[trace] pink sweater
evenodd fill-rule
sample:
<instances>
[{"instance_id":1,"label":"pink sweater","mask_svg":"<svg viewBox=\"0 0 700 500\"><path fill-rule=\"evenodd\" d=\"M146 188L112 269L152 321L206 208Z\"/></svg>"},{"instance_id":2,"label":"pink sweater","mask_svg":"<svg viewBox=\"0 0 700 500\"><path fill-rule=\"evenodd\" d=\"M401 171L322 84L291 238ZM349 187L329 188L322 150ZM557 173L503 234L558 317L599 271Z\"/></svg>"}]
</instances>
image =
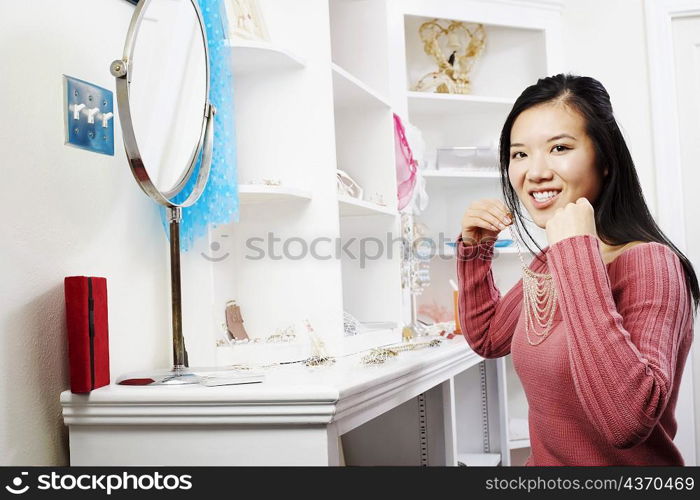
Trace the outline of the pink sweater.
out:
<instances>
[{"instance_id":1,"label":"pink sweater","mask_svg":"<svg viewBox=\"0 0 700 500\"><path fill-rule=\"evenodd\" d=\"M673 440L678 426L674 414L681 377L693 336L691 301L680 260L668 246L653 242L642 243L625 250L609 264L603 264L598 238L588 235L569 237L543 249L546 265L533 258L529 266L534 272L551 272L559 296L550 337L534 347L527 342L522 304L522 278L503 298L494 283L491 267L494 245L493 241L479 245L465 245L458 237L459 320L466 339L474 351L485 358L495 358L511 354L514 367L522 383L527 398L531 453L525 465L685 465ZM531 332L534 343L540 339Z\"/></svg>"}]
</instances>

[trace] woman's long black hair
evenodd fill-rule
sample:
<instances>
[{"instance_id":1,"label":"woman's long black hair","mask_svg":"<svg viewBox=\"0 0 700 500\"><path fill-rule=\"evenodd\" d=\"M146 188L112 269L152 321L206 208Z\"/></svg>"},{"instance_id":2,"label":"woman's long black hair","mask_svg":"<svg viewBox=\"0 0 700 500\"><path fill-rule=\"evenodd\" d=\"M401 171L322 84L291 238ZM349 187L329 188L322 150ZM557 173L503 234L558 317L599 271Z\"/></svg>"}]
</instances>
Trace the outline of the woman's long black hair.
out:
<instances>
[{"instance_id":1,"label":"woman's long black hair","mask_svg":"<svg viewBox=\"0 0 700 500\"><path fill-rule=\"evenodd\" d=\"M508 171L510 159L510 140L512 127L517 117L524 111L533 106L549 102L560 102L579 112L585 120L587 133L592 140L595 149L596 167L602 176L606 167L608 172L599 195L593 206L595 211L595 222L598 235L607 245L619 245L634 241L656 242L669 246L678 256L685 271L687 286L691 293L696 313L700 296L697 277L689 260L662 232L651 215L646 204L633 160L614 116L609 94L600 82L594 78L567 74L560 74L539 79L536 84L527 87L517 99L504 124L500 138L500 161L501 185L506 205L519 223L514 225L523 242L527 244L522 236L521 227L538 249L542 250L524 225L518 197L509 180Z\"/></svg>"}]
</instances>

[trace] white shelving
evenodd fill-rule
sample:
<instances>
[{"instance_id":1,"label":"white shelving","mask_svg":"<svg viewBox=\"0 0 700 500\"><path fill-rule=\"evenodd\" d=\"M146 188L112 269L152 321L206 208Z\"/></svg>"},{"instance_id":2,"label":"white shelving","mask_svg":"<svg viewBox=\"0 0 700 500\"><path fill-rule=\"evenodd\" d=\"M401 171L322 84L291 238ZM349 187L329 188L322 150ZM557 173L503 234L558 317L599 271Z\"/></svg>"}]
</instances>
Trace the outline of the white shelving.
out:
<instances>
[{"instance_id":1,"label":"white shelving","mask_svg":"<svg viewBox=\"0 0 700 500\"><path fill-rule=\"evenodd\" d=\"M435 256L442 258L454 258L456 255L456 250L454 246L449 245L445 244L440 250L435 253ZM518 247L514 244L509 246L503 247L494 247L494 254L514 255L518 254ZM527 254L532 255L533 254L523 247L523 251Z\"/></svg>"},{"instance_id":2,"label":"white shelving","mask_svg":"<svg viewBox=\"0 0 700 500\"><path fill-rule=\"evenodd\" d=\"M236 40L228 40L227 45L231 50L231 57L233 73L236 78L254 73L265 72L270 73L293 69L300 69L304 68L306 64L305 60L282 47L276 46L269 43L263 42Z\"/></svg>"},{"instance_id":3,"label":"white shelving","mask_svg":"<svg viewBox=\"0 0 700 500\"><path fill-rule=\"evenodd\" d=\"M368 107L390 108L391 106L387 99L379 94L374 90L357 78L333 62L331 65L333 75L334 101L336 108L347 108L362 109Z\"/></svg>"},{"instance_id":4,"label":"white shelving","mask_svg":"<svg viewBox=\"0 0 700 500\"><path fill-rule=\"evenodd\" d=\"M501 455L497 453L460 453L457 460L467 466L496 466L500 464Z\"/></svg>"},{"instance_id":5,"label":"white shelving","mask_svg":"<svg viewBox=\"0 0 700 500\"><path fill-rule=\"evenodd\" d=\"M331 55L330 66L333 96L335 144L335 167L344 171L363 188L363 199L337 193L340 238L344 242L384 241L388 235L400 233L400 220L398 216L392 105L387 97L388 83L387 66L381 62L387 52L385 2L349 2L345 0L330 0L328 3L331 41ZM401 335L401 298L400 253L379 252L377 257L365 258L368 250L358 245L341 254L343 309L361 321L389 321L398 326L386 333L394 338ZM360 336L380 342L384 334L380 331L364 333ZM380 198L386 202L382 205L369 201ZM343 339L347 349L355 340Z\"/></svg>"},{"instance_id":6,"label":"white shelving","mask_svg":"<svg viewBox=\"0 0 700 500\"><path fill-rule=\"evenodd\" d=\"M430 194L436 191L443 192L444 188L459 187L467 187L475 185L497 186L500 178L500 172L496 171L490 172L477 172L449 170L422 169L421 173L426 180L426 186Z\"/></svg>"},{"instance_id":7,"label":"white shelving","mask_svg":"<svg viewBox=\"0 0 700 500\"><path fill-rule=\"evenodd\" d=\"M449 170L445 171L441 170L431 170L426 169L422 170L422 175L428 179L438 181L444 179L454 180L465 179L473 180L474 179L500 179L500 172L496 171L491 172L463 171Z\"/></svg>"},{"instance_id":8,"label":"white shelving","mask_svg":"<svg viewBox=\"0 0 700 500\"><path fill-rule=\"evenodd\" d=\"M512 450L520 449L525 448L530 448L530 442L529 438L525 438L521 439L511 439L509 442L509 449Z\"/></svg>"},{"instance_id":9,"label":"white shelving","mask_svg":"<svg viewBox=\"0 0 700 500\"><path fill-rule=\"evenodd\" d=\"M497 2L487 8L482 0L399 0L310 2L304 9L284 0L264 0L263 7L272 42L229 42L235 80L234 98L239 179L279 178L281 186L240 184L241 221L210 233L211 248L230 256L216 265L214 310L218 324L222 321L225 301L237 299L249 334L257 339L308 317L334 355L399 341L405 316L401 284L401 253L366 259L343 255L325 259L247 259L241 254L248 241L271 233L282 239L380 240L401 235L397 196L393 112L420 129L428 152L451 146L492 146L517 94L549 69L547 55L555 52L559 14L551 5L539 9L537 0ZM520 403L503 389L505 396L501 398L496 362L489 360L470 364L438 389L428 391L429 430L433 453L444 454L439 463L475 465L511 465L510 450L529 444L527 438L500 424L499 415L516 420L526 415ZM442 17L487 23L487 48L472 75L472 95L426 94L409 90L417 78L434 69L416 32L423 20ZM423 171L431 203L417 219L426 224L432 237L444 232L452 240L458 231L460 217L472 198L500 195L499 173ZM229 362L268 362L303 356L308 347L301 339L299 344L267 348L266 344L221 347L219 359ZM433 284L424 292L423 299L443 302L452 313L452 293L447 280L454 277L454 259L434 259ZM342 315L345 310L362 322L387 322L397 327L377 329L351 338L343 336ZM336 194L336 168L346 171L364 189L364 200ZM515 277L519 267L515 246L496 249L507 257L494 264L499 271ZM415 422L416 401L405 400L399 421L392 422L391 429L406 429L405 422ZM386 207L369 201L379 195L386 201ZM357 442L363 439L361 428L352 430ZM412 428L402 433L412 439L419 434Z\"/></svg>"},{"instance_id":10,"label":"white shelving","mask_svg":"<svg viewBox=\"0 0 700 500\"><path fill-rule=\"evenodd\" d=\"M510 98L467 95L463 95L432 93L409 91L407 94L409 110L411 114L435 115L468 114L478 114L491 111L508 112L514 103L514 99Z\"/></svg>"},{"instance_id":11,"label":"white shelving","mask_svg":"<svg viewBox=\"0 0 700 500\"><path fill-rule=\"evenodd\" d=\"M382 215L387 216L397 216L398 212L396 210L372 202L351 197L347 195L338 195L339 210L341 217L356 216Z\"/></svg>"},{"instance_id":12,"label":"white shelving","mask_svg":"<svg viewBox=\"0 0 700 500\"><path fill-rule=\"evenodd\" d=\"M528 423L527 419L523 418L509 418L509 448L512 449L526 448L530 446Z\"/></svg>"},{"instance_id":13,"label":"white shelving","mask_svg":"<svg viewBox=\"0 0 700 500\"><path fill-rule=\"evenodd\" d=\"M503 254L518 254L518 250L517 246L512 245L514 246L500 247L495 247L494 250L496 253ZM528 253L530 253L525 250L522 250Z\"/></svg>"},{"instance_id":14,"label":"white shelving","mask_svg":"<svg viewBox=\"0 0 700 500\"><path fill-rule=\"evenodd\" d=\"M246 184L241 184L239 187L239 202L243 205L275 202L296 201L306 201L311 200L313 194L309 191L292 187L268 185Z\"/></svg>"},{"instance_id":15,"label":"white shelving","mask_svg":"<svg viewBox=\"0 0 700 500\"><path fill-rule=\"evenodd\" d=\"M497 163L488 172L434 170L437 148L466 147L492 148L498 144L502 126L520 93L539 78L552 73L553 61L558 58L559 22L557 5L515 1L494 3L488 11L482 8L483 3L470 0L459 2L426 2L418 0L395 1L396 18L393 24L404 38L403 43L393 42L394 52L389 59L396 62L392 83L392 96L402 104L398 108L421 133L425 144L425 157L421 159L429 202L427 208L415 217L434 241L453 241L458 232L461 218L471 202L483 198L502 198L500 169ZM512 465L511 450L527 449L530 445L527 424L527 403L509 359L487 360L480 376L473 370L454 377L453 395L456 412L456 458L467 465L496 464ZM413 91L413 86L420 78L436 69L435 62L425 52L418 31L421 24L432 19L446 19L484 24L486 35L485 50L470 72L471 94L457 95ZM416 301L423 315L454 312L453 295L448 279L455 279L455 248L444 244L430 261L431 284ZM506 247L495 247L495 254L505 258L493 260L492 269L496 285L504 295L520 276L517 245ZM504 238L511 238L510 232L505 229Z\"/></svg>"}]
</instances>

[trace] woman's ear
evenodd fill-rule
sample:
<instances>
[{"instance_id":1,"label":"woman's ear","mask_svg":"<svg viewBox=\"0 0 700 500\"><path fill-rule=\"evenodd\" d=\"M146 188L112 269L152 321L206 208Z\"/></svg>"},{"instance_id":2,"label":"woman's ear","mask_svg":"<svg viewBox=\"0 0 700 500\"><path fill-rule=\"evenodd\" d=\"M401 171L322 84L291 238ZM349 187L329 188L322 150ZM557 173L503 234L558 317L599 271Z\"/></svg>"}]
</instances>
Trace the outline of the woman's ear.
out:
<instances>
[{"instance_id":1,"label":"woman's ear","mask_svg":"<svg viewBox=\"0 0 700 500\"><path fill-rule=\"evenodd\" d=\"M608 168L606 167L604 171L604 177L607 177L608 173Z\"/></svg>"}]
</instances>

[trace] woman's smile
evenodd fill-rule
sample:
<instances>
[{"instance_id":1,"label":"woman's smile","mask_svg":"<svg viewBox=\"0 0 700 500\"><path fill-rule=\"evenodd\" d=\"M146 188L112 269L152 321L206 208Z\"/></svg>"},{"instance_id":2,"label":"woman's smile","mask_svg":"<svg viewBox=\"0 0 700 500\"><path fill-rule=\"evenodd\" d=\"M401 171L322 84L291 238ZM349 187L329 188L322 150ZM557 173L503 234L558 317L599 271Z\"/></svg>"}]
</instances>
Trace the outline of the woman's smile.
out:
<instances>
[{"instance_id":1,"label":"woman's smile","mask_svg":"<svg viewBox=\"0 0 700 500\"><path fill-rule=\"evenodd\" d=\"M529 198L531 202L533 207L541 210L546 209L552 206L560 199L562 192L561 190L549 190L545 191L534 191L529 194Z\"/></svg>"}]
</instances>

